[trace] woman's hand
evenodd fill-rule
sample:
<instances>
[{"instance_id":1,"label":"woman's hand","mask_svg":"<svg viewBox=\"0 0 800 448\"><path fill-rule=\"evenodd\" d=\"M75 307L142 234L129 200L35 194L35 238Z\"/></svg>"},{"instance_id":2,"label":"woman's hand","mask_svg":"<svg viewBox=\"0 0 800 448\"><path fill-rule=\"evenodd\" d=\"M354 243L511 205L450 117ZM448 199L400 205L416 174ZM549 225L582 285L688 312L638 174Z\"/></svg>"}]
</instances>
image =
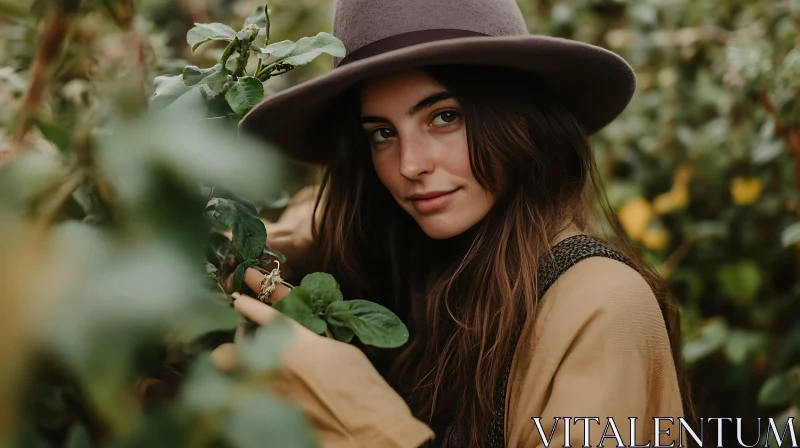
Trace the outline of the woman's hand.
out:
<instances>
[{"instance_id":1,"label":"woman's hand","mask_svg":"<svg viewBox=\"0 0 800 448\"><path fill-rule=\"evenodd\" d=\"M225 280L225 290L234 296L234 307L242 316L259 325L265 325L280 312L260 301L243 294L233 291L232 276ZM216 348L211 354L212 361L220 370L229 371L235 370L238 364L236 358L236 348L234 343L226 343ZM252 291L260 291L260 285L265 275L252 267L245 270L244 282ZM274 303L286 296L291 290L283 284L276 284L276 289L269 297L270 301ZM236 341L240 340L244 333L244 327L239 327L236 332Z\"/></svg>"},{"instance_id":2,"label":"woman's hand","mask_svg":"<svg viewBox=\"0 0 800 448\"><path fill-rule=\"evenodd\" d=\"M435 436L428 426L414 418L405 402L383 379L360 349L352 345L316 334L292 320L293 335L282 352L280 369L265 382L275 393L299 407L309 419L323 447L350 448L380 446L403 448L416 448ZM235 292L234 308L246 318L263 326L268 325L280 316L280 312L258 300ZM232 371L238 367L235 342L219 346L210 355L216 366L223 371ZM258 292L264 275L254 268L246 270L244 282L251 289ZM291 290L280 284L269 300L275 301L285 297ZM246 336L240 328L237 332L237 341Z\"/></svg>"}]
</instances>

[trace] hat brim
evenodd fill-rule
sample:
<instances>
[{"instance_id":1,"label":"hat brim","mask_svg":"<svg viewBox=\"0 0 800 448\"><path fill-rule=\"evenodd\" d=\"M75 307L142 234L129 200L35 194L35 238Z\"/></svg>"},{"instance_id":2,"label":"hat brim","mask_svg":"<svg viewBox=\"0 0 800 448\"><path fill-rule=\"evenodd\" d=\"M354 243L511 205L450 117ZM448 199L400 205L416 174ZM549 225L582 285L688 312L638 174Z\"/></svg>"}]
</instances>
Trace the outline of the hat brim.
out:
<instances>
[{"instance_id":1,"label":"hat brim","mask_svg":"<svg viewBox=\"0 0 800 448\"><path fill-rule=\"evenodd\" d=\"M572 40L545 36L530 35L526 36L485 36L457 38L420 44L388 52L341 66L324 75L272 95L255 106L240 122L240 130L276 145L277 149L296 162L310 164L326 164L329 150L315 140L314 125L328 111L336 97L353 85L375 76L426 65L469 64L515 68L529 72L548 87L580 121L588 135L598 131L617 117L626 107L633 95L636 84L635 74L627 62L614 53L599 47Z\"/></svg>"}]
</instances>

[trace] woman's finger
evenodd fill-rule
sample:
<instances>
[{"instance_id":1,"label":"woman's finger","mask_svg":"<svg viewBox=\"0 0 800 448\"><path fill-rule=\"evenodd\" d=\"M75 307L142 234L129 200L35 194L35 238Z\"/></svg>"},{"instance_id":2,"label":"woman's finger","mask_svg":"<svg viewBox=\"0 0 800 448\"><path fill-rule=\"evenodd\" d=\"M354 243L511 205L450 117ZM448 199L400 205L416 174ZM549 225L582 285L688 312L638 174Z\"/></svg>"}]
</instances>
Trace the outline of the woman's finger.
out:
<instances>
[{"instance_id":1,"label":"woman's finger","mask_svg":"<svg viewBox=\"0 0 800 448\"><path fill-rule=\"evenodd\" d=\"M247 268L244 275L244 282L250 289L256 293L259 293L261 289L261 282L266 276L256 269L252 268Z\"/></svg>"},{"instance_id":2,"label":"woman's finger","mask_svg":"<svg viewBox=\"0 0 800 448\"><path fill-rule=\"evenodd\" d=\"M234 371L238 366L238 359L235 345L232 343L226 343L219 346L211 352L210 357L213 364L220 370L226 372Z\"/></svg>"},{"instance_id":3,"label":"woman's finger","mask_svg":"<svg viewBox=\"0 0 800 448\"><path fill-rule=\"evenodd\" d=\"M234 336L234 344L239 343L243 340L246 330L245 325L243 324L238 326L237 325Z\"/></svg>"},{"instance_id":4,"label":"woman's finger","mask_svg":"<svg viewBox=\"0 0 800 448\"><path fill-rule=\"evenodd\" d=\"M266 276L256 269L252 268L247 268L244 277L244 283L252 290L257 293L260 293L261 289L261 283ZM276 290L270 295L269 300L270 302L274 303L286 296L291 290L282 284L276 284Z\"/></svg>"},{"instance_id":5,"label":"woman's finger","mask_svg":"<svg viewBox=\"0 0 800 448\"><path fill-rule=\"evenodd\" d=\"M250 297L236 292L232 294L235 300L233 301L234 309L246 318L260 325L266 325L280 313L268 305Z\"/></svg>"}]
</instances>

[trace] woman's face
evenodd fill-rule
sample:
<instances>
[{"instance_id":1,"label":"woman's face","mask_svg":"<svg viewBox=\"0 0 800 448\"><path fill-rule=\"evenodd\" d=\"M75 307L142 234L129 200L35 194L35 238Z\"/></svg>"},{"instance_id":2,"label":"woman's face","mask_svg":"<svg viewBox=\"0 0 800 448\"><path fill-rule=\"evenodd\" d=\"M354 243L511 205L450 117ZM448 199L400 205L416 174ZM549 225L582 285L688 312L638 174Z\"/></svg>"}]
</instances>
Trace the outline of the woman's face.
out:
<instances>
[{"instance_id":1,"label":"woman's face","mask_svg":"<svg viewBox=\"0 0 800 448\"><path fill-rule=\"evenodd\" d=\"M474 226L488 213L494 202L493 195L480 186L472 174L464 120L459 103L445 88L424 72L415 70L395 74L372 80L363 86L361 97L362 126L370 141L372 161L378 176L400 206L412 216L428 236L435 239L447 239L458 235Z\"/></svg>"}]
</instances>

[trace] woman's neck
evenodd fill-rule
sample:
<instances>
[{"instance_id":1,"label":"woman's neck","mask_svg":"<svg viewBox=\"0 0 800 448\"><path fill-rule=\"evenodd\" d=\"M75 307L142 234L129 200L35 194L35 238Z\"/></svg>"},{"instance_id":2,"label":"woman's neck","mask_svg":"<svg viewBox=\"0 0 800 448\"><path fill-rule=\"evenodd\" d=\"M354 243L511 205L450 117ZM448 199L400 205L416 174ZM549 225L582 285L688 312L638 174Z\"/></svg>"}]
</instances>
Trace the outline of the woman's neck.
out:
<instances>
[{"instance_id":1,"label":"woman's neck","mask_svg":"<svg viewBox=\"0 0 800 448\"><path fill-rule=\"evenodd\" d=\"M461 233L447 240L446 241L446 246L453 254L464 255L469 249L477 236L479 225L477 224Z\"/></svg>"}]
</instances>

